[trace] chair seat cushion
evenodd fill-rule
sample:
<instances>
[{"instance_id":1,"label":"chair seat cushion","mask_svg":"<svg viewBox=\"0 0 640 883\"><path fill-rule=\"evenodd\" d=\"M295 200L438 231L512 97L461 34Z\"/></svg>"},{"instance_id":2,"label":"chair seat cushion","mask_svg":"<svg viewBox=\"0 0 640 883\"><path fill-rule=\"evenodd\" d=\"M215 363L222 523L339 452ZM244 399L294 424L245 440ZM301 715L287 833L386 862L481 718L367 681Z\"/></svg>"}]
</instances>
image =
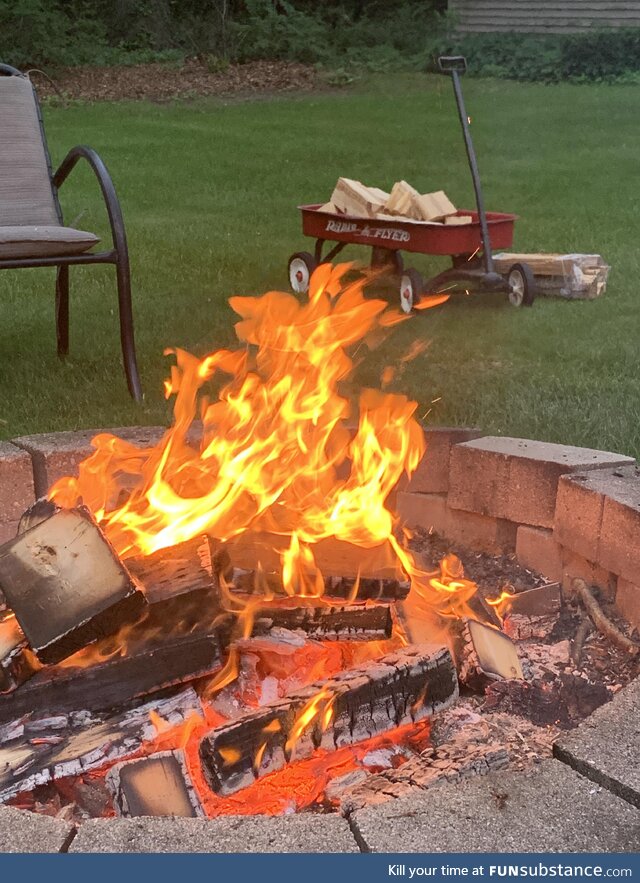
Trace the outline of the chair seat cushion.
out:
<instances>
[{"instance_id":1,"label":"chair seat cushion","mask_svg":"<svg viewBox=\"0 0 640 883\"><path fill-rule=\"evenodd\" d=\"M80 254L88 250L100 241L98 237L91 233L68 227L38 225L40 226L0 226L0 260L5 259L36 258Z\"/></svg>"}]
</instances>

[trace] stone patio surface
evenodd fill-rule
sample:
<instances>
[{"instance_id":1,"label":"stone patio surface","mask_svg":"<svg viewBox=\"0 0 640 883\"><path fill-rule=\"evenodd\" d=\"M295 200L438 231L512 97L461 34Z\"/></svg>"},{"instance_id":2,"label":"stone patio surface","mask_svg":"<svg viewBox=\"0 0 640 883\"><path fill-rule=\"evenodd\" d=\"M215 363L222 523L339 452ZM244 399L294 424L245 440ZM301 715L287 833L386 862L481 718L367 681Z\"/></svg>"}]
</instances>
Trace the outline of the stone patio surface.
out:
<instances>
[{"instance_id":1,"label":"stone patio surface","mask_svg":"<svg viewBox=\"0 0 640 883\"><path fill-rule=\"evenodd\" d=\"M640 679L637 679L607 704L599 708L575 730L562 736L554 745L554 755L585 776L640 808Z\"/></svg>"},{"instance_id":2,"label":"stone patio surface","mask_svg":"<svg viewBox=\"0 0 640 883\"><path fill-rule=\"evenodd\" d=\"M640 812L629 804L557 761L549 760L529 772L503 772L436 788L356 813L351 821L362 851L403 853L482 852L637 852L640 848Z\"/></svg>"},{"instance_id":3,"label":"stone patio surface","mask_svg":"<svg viewBox=\"0 0 640 883\"><path fill-rule=\"evenodd\" d=\"M74 827L69 823L41 815L8 807L0 807L0 853L54 853L64 851L74 833Z\"/></svg>"},{"instance_id":4,"label":"stone patio surface","mask_svg":"<svg viewBox=\"0 0 640 883\"><path fill-rule=\"evenodd\" d=\"M276 817L227 817L213 820L144 818L109 820L93 820L83 824L71 845L70 852L132 853L169 853L173 852L200 853L346 853L359 851L347 821L336 815L301 814Z\"/></svg>"}]
</instances>

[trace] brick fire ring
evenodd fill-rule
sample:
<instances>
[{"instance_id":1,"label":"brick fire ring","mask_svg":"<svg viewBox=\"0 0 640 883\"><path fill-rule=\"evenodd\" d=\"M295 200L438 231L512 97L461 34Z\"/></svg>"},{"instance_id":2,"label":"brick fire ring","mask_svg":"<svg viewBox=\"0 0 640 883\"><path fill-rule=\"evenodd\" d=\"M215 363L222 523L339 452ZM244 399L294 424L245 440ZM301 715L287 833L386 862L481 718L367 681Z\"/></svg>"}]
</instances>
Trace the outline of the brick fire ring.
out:
<instances>
[{"instance_id":1,"label":"brick fire ring","mask_svg":"<svg viewBox=\"0 0 640 883\"><path fill-rule=\"evenodd\" d=\"M148 818L86 821L78 830L67 822L8 807L0 807L0 852L222 852L495 851L495 831L501 830L500 848L505 851L638 851L640 847L640 725L640 683L638 679L555 744L556 757L527 772L500 772L360 810L347 820L339 816L308 813L277 817L230 817L209 820ZM596 586L630 624L640 630L640 469L633 458L615 453L537 441L484 435L476 428L426 428L427 453L413 477L397 490L396 509L407 526L434 530L458 546L492 554L514 554L521 565L561 584L566 593L577 576ZM0 544L13 537L21 514L59 478L76 472L79 463L91 453L91 438L106 430L144 448L154 445L166 430L160 427L129 427L25 436L0 443ZM487 799L498 787L510 795L509 832L505 832L498 801Z\"/></svg>"}]
</instances>

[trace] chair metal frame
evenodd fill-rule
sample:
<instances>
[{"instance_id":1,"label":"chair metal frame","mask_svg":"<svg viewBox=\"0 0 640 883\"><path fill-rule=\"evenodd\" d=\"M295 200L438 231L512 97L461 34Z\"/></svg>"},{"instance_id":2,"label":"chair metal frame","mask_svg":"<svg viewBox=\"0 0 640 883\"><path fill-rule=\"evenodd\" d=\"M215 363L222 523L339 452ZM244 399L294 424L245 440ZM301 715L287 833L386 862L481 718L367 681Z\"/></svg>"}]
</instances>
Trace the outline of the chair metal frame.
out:
<instances>
[{"instance_id":1,"label":"chair metal frame","mask_svg":"<svg viewBox=\"0 0 640 883\"><path fill-rule=\"evenodd\" d=\"M104 163L96 151L84 145L75 146L68 153L57 170L53 173L37 95L32 85L56 212L60 225L64 226L63 215L58 196L59 189L80 160L87 162L97 178L106 208L112 237L112 248L105 251L70 255L6 259L0 258L0 270L42 267L57 267L55 300L57 351L62 359L69 353L69 267L73 265L102 264L115 264L119 308L120 334L123 364L130 394L139 403L143 397L136 356L131 291L130 261L124 222L120 205L112 179ZM0 76L27 76L19 70L5 64L0 64Z\"/></svg>"}]
</instances>

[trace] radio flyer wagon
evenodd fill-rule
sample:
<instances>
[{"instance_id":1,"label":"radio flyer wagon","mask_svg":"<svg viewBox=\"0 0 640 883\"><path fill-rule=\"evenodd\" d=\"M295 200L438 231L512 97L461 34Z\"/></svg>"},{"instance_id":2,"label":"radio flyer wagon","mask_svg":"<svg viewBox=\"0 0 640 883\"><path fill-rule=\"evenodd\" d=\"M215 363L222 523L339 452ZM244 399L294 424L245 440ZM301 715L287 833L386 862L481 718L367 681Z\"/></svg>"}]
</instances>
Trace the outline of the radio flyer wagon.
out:
<instances>
[{"instance_id":1,"label":"radio flyer wagon","mask_svg":"<svg viewBox=\"0 0 640 883\"><path fill-rule=\"evenodd\" d=\"M320 204L300 206L303 234L315 239L315 252L296 252L288 260L289 283L294 292L307 292L311 273L320 263L332 261L348 244L371 246L371 267L387 271L399 280L400 306L408 314L424 294L437 292L459 285L469 289L505 292L513 306L532 306L535 296L534 273L526 263L514 263L504 275L495 271L492 254L495 249L509 249L512 245L514 225L518 217L514 214L485 211L477 163L459 77L467 70L466 59L460 56L438 58L440 72L451 76L476 197L476 211L459 210L456 215L471 217L470 223L449 225L400 218L394 219L362 218L320 210ZM401 252L451 256L452 267L425 281L415 268L405 268ZM337 243L323 254L326 242Z\"/></svg>"}]
</instances>

